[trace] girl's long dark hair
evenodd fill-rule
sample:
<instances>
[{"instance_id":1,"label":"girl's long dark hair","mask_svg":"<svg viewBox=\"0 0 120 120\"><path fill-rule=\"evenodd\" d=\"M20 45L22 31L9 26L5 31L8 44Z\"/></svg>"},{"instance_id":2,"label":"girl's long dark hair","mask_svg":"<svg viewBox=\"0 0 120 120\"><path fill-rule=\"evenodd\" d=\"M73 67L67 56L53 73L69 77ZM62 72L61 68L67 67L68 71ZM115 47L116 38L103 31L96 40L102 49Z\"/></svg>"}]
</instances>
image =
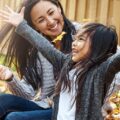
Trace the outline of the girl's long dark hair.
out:
<instances>
[{"instance_id":1,"label":"girl's long dark hair","mask_svg":"<svg viewBox=\"0 0 120 120\"><path fill-rule=\"evenodd\" d=\"M56 88L56 92L57 96L59 94L61 90L61 86L62 86L62 90L69 89L69 91L71 90L69 76L69 72L73 67L78 66L76 67L76 71L74 75L75 77L76 75L76 82L75 80L76 90L76 99L75 97L76 105L76 113L80 111L80 107L81 105L80 103L83 91L82 92L84 84L84 83L86 79L88 72L89 74L90 69L92 69L97 66L98 66L109 57L114 54L116 53L117 46L118 40L118 39L117 35L116 30L111 27L108 27L98 23L90 23L83 26L84 31L83 34L87 33L88 36L90 41L90 53L88 57L83 60L77 63L75 63L70 60L68 61L64 67L61 72L60 77L57 83Z\"/></svg>"},{"instance_id":2,"label":"girl's long dark hair","mask_svg":"<svg viewBox=\"0 0 120 120\"><path fill-rule=\"evenodd\" d=\"M8 64L6 65L11 66L12 62L14 64L21 78L22 78L24 75L26 79L25 80L32 85L34 89L38 89L42 84L42 69L41 62L37 54L38 54L38 50L26 40L25 39L14 32L16 30L13 30L13 34L12 35L9 39L9 43L6 56L5 59L5 64ZM64 30L67 34L63 37L61 46L61 50L66 53L71 51L71 45L72 41L71 34L72 31L75 31L75 29L71 22L65 17L62 7L59 1L57 0L27 0L26 4L25 5L25 12L24 17L29 25L33 28L34 28L32 23L30 14L32 7L38 3L40 1L49 1L57 6L61 8L62 13L64 21ZM39 63L39 72L37 69ZM49 36L45 36L48 38L49 38ZM8 43L8 40L7 41Z\"/></svg>"}]
</instances>

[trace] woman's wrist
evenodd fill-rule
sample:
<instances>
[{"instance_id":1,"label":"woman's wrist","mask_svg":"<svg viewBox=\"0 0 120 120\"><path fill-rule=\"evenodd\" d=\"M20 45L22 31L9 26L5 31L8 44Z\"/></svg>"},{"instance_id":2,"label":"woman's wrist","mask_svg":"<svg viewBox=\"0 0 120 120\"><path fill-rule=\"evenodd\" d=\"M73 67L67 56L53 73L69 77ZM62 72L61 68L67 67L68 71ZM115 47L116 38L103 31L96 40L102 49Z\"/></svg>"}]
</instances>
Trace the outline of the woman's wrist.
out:
<instances>
[{"instance_id":1,"label":"woman's wrist","mask_svg":"<svg viewBox=\"0 0 120 120\"><path fill-rule=\"evenodd\" d=\"M13 79L14 75L12 73L12 76L10 78L6 79L6 82L11 82Z\"/></svg>"}]
</instances>

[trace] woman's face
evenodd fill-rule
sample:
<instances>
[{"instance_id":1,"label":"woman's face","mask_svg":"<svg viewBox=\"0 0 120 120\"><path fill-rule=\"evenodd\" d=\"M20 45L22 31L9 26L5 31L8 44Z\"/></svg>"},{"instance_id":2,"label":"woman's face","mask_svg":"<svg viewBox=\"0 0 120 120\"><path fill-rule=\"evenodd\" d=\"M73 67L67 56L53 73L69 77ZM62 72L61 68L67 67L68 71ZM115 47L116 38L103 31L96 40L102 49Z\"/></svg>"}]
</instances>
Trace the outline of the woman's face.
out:
<instances>
[{"instance_id":1,"label":"woman's face","mask_svg":"<svg viewBox=\"0 0 120 120\"><path fill-rule=\"evenodd\" d=\"M34 25L36 29L37 30L45 35L49 36L52 39L56 38L58 35L62 33L64 23L62 14L61 13L61 9L54 4L48 1L41 1L39 2L32 8L31 13L31 18Z\"/></svg>"},{"instance_id":2,"label":"woman's face","mask_svg":"<svg viewBox=\"0 0 120 120\"><path fill-rule=\"evenodd\" d=\"M84 59L89 55L90 51L90 41L88 36L87 33L83 33L81 29L73 38L72 49L72 60L75 62L79 62L79 61Z\"/></svg>"}]
</instances>

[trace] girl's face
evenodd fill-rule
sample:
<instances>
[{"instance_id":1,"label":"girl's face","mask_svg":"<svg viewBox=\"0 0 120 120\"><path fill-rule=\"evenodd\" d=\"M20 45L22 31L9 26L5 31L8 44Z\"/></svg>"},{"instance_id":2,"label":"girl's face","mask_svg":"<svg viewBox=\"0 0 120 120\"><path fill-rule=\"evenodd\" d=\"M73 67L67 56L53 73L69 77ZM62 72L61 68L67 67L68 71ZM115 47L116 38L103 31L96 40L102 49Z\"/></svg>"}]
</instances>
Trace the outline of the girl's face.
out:
<instances>
[{"instance_id":1,"label":"girl's face","mask_svg":"<svg viewBox=\"0 0 120 120\"><path fill-rule=\"evenodd\" d=\"M87 33L83 33L82 31L78 33L74 36L72 46L72 60L75 62L79 62L79 61L84 59L89 55L90 51L90 44L89 35L88 37Z\"/></svg>"},{"instance_id":2,"label":"girl's face","mask_svg":"<svg viewBox=\"0 0 120 120\"><path fill-rule=\"evenodd\" d=\"M61 9L54 4L48 1L41 1L39 2L32 8L31 13L31 18L34 25L36 29L37 30L45 35L50 37L52 39L56 38L58 35L62 33L64 23L62 14L61 13Z\"/></svg>"}]
</instances>

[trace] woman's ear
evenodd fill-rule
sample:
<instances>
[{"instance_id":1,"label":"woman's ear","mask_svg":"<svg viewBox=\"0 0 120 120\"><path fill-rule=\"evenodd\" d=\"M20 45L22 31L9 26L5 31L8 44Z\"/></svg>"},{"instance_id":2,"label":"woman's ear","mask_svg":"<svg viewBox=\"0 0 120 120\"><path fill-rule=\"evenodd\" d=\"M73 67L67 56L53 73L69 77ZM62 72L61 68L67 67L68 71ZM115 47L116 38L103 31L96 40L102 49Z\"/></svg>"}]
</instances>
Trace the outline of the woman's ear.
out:
<instances>
[{"instance_id":1,"label":"woman's ear","mask_svg":"<svg viewBox=\"0 0 120 120\"><path fill-rule=\"evenodd\" d=\"M39 29L34 25L32 28L39 33L40 33Z\"/></svg>"},{"instance_id":2,"label":"woman's ear","mask_svg":"<svg viewBox=\"0 0 120 120\"><path fill-rule=\"evenodd\" d=\"M61 9L62 8L58 7L58 10L61 14Z\"/></svg>"},{"instance_id":3,"label":"woman's ear","mask_svg":"<svg viewBox=\"0 0 120 120\"><path fill-rule=\"evenodd\" d=\"M37 32L38 31L40 30L38 28L34 26L34 28Z\"/></svg>"},{"instance_id":4,"label":"woman's ear","mask_svg":"<svg viewBox=\"0 0 120 120\"><path fill-rule=\"evenodd\" d=\"M39 32L39 28L38 30L37 26L34 25L33 28L37 31Z\"/></svg>"}]
</instances>

